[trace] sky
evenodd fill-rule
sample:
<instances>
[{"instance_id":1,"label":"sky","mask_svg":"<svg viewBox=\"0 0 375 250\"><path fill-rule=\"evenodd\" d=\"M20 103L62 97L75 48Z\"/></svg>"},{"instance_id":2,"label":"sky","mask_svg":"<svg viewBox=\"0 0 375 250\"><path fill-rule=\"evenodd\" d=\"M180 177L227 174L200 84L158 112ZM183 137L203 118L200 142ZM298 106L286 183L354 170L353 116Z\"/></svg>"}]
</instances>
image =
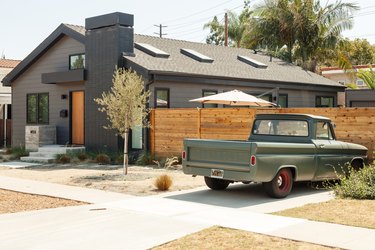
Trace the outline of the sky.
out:
<instances>
[{"instance_id":1,"label":"sky","mask_svg":"<svg viewBox=\"0 0 375 250\"><path fill-rule=\"evenodd\" d=\"M172 0L90 0L66 0L62 1L42 0L9 0L1 2L0 25L0 54L9 59L23 59L62 23L74 24L84 26L85 18L115 12L122 12L134 15L134 25L135 33L139 34L159 36L159 28L154 25L163 25L163 37L199 42L204 42L209 30L203 30L203 25L217 16L219 20L223 20L225 11L230 10L240 13L243 8L243 0L188 0L184 1ZM371 28L375 22L375 0L341 0L345 2L355 2L362 8L354 16L354 26L352 30L346 32L342 34L350 39L365 38L375 45L375 30ZM252 0L250 5L259 4L263 0ZM326 0L321 0L322 4Z\"/></svg>"}]
</instances>

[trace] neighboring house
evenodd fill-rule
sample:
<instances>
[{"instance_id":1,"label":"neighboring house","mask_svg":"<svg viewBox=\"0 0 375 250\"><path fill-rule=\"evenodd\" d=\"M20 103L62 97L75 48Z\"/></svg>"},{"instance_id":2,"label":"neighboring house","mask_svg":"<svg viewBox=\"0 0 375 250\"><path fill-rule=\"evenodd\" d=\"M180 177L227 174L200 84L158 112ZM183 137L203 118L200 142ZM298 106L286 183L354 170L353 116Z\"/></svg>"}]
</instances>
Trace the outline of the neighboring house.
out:
<instances>
[{"instance_id":1,"label":"neighboring house","mask_svg":"<svg viewBox=\"0 0 375 250\"><path fill-rule=\"evenodd\" d=\"M0 87L0 145L2 147L7 147L11 145L11 119L12 114L11 95L11 87L1 86ZM4 59L0 59L0 81L11 71L21 62L18 60Z\"/></svg>"},{"instance_id":2,"label":"neighboring house","mask_svg":"<svg viewBox=\"0 0 375 250\"><path fill-rule=\"evenodd\" d=\"M269 91L263 98L276 102L285 107L308 107L337 106L337 97L339 92L344 92L345 86L275 58L247 50L133 34L133 16L119 12L86 19L86 27L62 24L19 64L3 81L5 86L12 86L13 104L13 141L14 145L25 144L25 126L47 124L57 126L57 144L82 144L91 149L105 148L116 150L122 145L121 140L111 131L102 129L108 122L104 113L99 112L94 99L110 89L115 66L131 68L144 77L146 88L152 91L149 107L158 108L201 107L201 104L189 102L190 99L234 89L238 89L256 95ZM131 146L134 150L142 147L140 138L142 134L140 130L133 129ZM272 91L277 87L280 91Z\"/></svg>"},{"instance_id":3,"label":"neighboring house","mask_svg":"<svg viewBox=\"0 0 375 250\"><path fill-rule=\"evenodd\" d=\"M353 89L347 89L346 92L346 106L349 107L375 107L375 90L373 89L359 89L361 90Z\"/></svg>"},{"instance_id":4,"label":"neighboring house","mask_svg":"<svg viewBox=\"0 0 375 250\"><path fill-rule=\"evenodd\" d=\"M0 114L2 119L4 118L4 114L6 114L6 118L9 119L11 118L11 87L0 85L0 103L1 109ZM18 60L4 59L0 59L0 81L11 71L21 62Z\"/></svg>"},{"instance_id":5,"label":"neighboring house","mask_svg":"<svg viewBox=\"0 0 375 250\"><path fill-rule=\"evenodd\" d=\"M347 86L348 84L352 84L356 85L359 89L368 89L368 88L365 82L361 79L357 77L356 78L356 73L361 70L369 70L369 65L355 65L357 66L353 66L353 70L350 71L352 72L347 72L344 70L340 68L334 67L323 67L319 70L321 70L321 75L329 79L337 82L343 85ZM372 69L373 67L374 69L375 65L371 65Z\"/></svg>"},{"instance_id":6,"label":"neighboring house","mask_svg":"<svg viewBox=\"0 0 375 250\"><path fill-rule=\"evenodd\" d=\"M362 70L370 70L369 65L357 65L353 67L353 72L346 72L342 69L335 67L321 67L321 74L325 77L346 86L349 84L353 84L356 85L357 89L346 89L345 95L339 94L338 99L343 99L346 107L375 107L375 91L368 89L368 87L364 81L356 76L356 73ZM372 68L375 68L375 65L371 65Z\"/></svg>"}]
</instances>

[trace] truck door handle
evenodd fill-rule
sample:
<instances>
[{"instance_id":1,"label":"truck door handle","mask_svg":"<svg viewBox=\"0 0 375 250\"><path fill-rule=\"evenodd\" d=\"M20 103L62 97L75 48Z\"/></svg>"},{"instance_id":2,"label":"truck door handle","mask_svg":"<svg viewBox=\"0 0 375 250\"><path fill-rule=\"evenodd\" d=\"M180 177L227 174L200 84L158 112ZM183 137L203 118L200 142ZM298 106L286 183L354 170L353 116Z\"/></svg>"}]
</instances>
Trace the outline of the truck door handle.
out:
<instances>
[{"instance_id":1,"label":"truck door handle","mask_svg":"<svg viewBox=\"0 0 375 250\"><path fill-rule=\"evenodd\" d=\"M325 145L323 144L319 144L318 147L321 148L325 148Z\"/></svg>"}]
</instances>

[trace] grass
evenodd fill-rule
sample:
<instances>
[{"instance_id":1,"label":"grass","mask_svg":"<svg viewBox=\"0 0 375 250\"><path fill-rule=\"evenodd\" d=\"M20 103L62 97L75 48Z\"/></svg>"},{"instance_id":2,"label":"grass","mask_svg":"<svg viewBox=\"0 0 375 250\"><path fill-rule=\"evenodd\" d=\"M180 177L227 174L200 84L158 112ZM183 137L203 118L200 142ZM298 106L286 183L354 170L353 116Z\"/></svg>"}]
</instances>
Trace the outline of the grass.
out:
<instances>
[{"instance_id":1,"label":"grass","mask_svg":"<svg viewBox=\"0 0 375 250\"><path fill-rule=\"evenodd\" d=\"M302 218L312 220L339 224L366 228L375 229L375 200L362 200L340 199L335 199L327 202L312 204L308 204L304 206L290 209L274 213L272 214L277 215L291 217Z\"/></svg>"},{"instance_id":2,"label":"grass","mask_svg":"<svg viewBox=\"0 0 375 250\"><path fill-rule=\"evenodd\" d=\"M193 234L191 234L179 239L154 248L152 250L182 249L196 250L205 249L213 249L217 250L226 249L300 249L334 249L331 248L304 242L301 242L284 239L240 230L226 228L215 226Z\"/></svg>"},{"instance_id":3,"label":"grass","mask_svg":"<svg viewBox=\"0 0 375 250\"><path fill-rule=\"evenodd\" d=\"M158 176L154 182L155 187L159 190L162 191L167 191L171 187L173 183L172 178L168 175L165 174L163 175Z\"/></svg>"}]
</instances>

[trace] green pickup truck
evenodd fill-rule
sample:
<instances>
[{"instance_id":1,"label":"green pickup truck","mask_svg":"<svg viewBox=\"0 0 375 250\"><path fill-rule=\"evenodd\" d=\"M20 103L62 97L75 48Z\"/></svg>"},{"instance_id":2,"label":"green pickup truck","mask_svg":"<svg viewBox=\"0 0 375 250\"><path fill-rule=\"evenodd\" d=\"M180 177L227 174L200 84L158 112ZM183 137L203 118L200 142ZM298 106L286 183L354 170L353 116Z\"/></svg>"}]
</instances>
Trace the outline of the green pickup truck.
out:
<instances>
[{"instance_id":1,"label":"green pickup truck","mask_svg":"<svg viewBox=\"0 0 375 250\"><path fill-rule=\"evenodd\" d=\"M239 182L247 183L254 182L263 184L264 189L269 196L276 198L283 198L290 194L294 182L305 181L318 181L336 179L338 175L346 171L349 163L355 169L361 168L367 161L367 148L361 145L337 141L334 132L334 127L329 118L304 114L262 114L256 116L248 141L232 141L201 139L185 139L182 155L183 173L195 176L204 176L206 185L213 190L225 190L230 183Z\"/></svg>"}]
</instances>

